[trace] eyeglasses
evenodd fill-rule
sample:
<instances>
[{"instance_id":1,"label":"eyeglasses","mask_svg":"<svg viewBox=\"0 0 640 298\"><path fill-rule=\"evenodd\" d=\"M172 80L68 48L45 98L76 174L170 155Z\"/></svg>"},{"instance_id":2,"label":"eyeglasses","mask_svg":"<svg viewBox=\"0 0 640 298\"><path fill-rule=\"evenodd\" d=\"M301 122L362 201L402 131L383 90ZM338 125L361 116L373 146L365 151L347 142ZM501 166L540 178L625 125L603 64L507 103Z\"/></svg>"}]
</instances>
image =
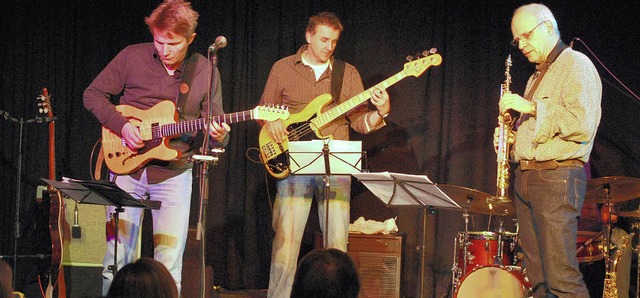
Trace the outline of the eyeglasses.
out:
<instances>
[{"instance_id":1,"label":"eyeglasses","mask_svg":"<svg viewBox=\"0 0 640 298\"><path fill-rule=\"evenodd\" d=\"M542 24L546 22L546 20L545 20L536 25L534 28L529 31L524 33L517 37L512 40L511 45L515 47L518 47L519 45L520 39L524 38L524 39L528 40L530 35Z\"/></svg>"}]
</instances>

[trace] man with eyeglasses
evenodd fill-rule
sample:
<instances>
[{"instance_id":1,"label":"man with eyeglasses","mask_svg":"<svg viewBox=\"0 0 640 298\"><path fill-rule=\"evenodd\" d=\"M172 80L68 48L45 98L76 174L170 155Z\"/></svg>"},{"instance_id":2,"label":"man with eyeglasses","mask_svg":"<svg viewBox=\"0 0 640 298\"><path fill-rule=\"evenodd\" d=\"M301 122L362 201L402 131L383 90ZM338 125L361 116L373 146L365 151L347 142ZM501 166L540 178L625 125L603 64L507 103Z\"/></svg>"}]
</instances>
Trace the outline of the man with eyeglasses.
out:
<instances>
[{"instance_id":1,"label":"man with eyeglasses","mask_svg":"<svg viewBox=\"0 0 640 298\"><path fill-rule=\"evenodd\" d=\"M586 191L586 176L584 164L588 161L601 115L600 105L602 89L600 78L592 62L584 55L570 48L561 41L557 23L552 13L546 6L539 4L527 4L516 9L512 18L511 29L514 38L512 42L530 62L536 64L536 72L529 78L524 96L516 94L505 94L499 102L500 114L513 109L521 114L516 132L509 138L514 140L511 160L520 164L515 171L514 193L521 242L525 257L524 265L531 283L534 297L589 297L576 257L576 240L577 218L580 214Z\"/></svg>"}]
</instances>

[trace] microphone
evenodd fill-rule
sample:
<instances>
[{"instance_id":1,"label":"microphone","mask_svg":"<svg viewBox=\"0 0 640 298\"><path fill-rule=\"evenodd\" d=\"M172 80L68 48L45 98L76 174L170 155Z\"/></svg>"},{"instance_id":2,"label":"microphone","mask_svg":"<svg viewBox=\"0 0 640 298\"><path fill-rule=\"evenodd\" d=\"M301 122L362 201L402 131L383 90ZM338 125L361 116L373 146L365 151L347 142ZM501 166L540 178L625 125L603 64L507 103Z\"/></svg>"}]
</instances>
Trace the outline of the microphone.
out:
<instances>
[{"instance_id":1,"label":"microphone","mask_svg":"<svg viewBox=\"0 0 640 298\"><path fill-rule=\"evenodd\" d=\"M220 49L225 47L227 44L227 39L223 36L218 36L215 40L215 42L209 46L208 50L211 54L211 52L215 52Z\"/></svg>"}]
</instances>

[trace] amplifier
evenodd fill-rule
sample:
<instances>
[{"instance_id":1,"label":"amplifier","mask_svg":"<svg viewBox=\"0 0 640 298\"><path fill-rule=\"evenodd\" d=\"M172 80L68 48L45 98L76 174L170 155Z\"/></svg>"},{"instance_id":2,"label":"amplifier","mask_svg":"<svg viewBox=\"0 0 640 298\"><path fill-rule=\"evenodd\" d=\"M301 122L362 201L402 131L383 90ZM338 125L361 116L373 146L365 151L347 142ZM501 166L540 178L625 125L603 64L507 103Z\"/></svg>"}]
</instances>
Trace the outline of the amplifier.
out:
<instances>
[{"instance_id":1,"label":"amplifier","mask_svg":"<svg viewBox=\"0 0 640 298\"><path fill-rule=\"evenodd\" d=\"M106 236L105 232L106 222L106 209L104 205L78 204L72 199L64 198L65 219L63 223L63 265L68 266L97 267L102 267L103 259L106 249ZM74 214L76 203L78 210L78 226L74 227Z\"/></svg>"},{"instance_id":2,"label":"amplifier","mask_svg":"<svg viewBox=\"0 0 640 298\"><path fill-rule=\"evenodd\" d=\"M403 237L395 234L387 235L369 235L350 233L348 240L348 249L347 253L352 259L359 274L361 286L359 298L367 298L400 297L401 271L403 244ZM323 241L321 232L316 237L315 248L322 248Z\"/></svg>"}]
</instances>

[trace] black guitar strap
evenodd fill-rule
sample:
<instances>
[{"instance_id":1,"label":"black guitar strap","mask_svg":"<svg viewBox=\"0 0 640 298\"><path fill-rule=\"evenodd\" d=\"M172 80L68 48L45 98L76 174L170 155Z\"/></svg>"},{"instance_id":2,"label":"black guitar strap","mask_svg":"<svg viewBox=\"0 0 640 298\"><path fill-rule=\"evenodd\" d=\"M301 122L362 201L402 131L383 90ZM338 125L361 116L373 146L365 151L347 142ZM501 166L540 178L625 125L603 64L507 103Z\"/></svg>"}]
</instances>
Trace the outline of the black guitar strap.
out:
<instances>
[{"instance_id":1,"label":"black guitar strap","mask_svg":"<svg viewBox=\"0 0 640 298\"><path fill-rule=\"evenodd\" d=\"M345 66L345 62L342 60L334 58L332 69L331 93L334 103L338 103L340 96L343 80Z\"/></svg>"},{"instance_id":2,"label":"black guitar strap","mask_svg":"<svg viewBox=\"0 0 640 298\"><path fill-rule=\"evenodd\" d=\"M179 86L179 90L176 102L177 111L181 114L183 110L191 88L191 84L193 77L195 68L197 63L197 57L196 53L190 51L187 59L185 59L183 69L184 71L181 77L181 82Z\"/></svg>"}]
</instances>

